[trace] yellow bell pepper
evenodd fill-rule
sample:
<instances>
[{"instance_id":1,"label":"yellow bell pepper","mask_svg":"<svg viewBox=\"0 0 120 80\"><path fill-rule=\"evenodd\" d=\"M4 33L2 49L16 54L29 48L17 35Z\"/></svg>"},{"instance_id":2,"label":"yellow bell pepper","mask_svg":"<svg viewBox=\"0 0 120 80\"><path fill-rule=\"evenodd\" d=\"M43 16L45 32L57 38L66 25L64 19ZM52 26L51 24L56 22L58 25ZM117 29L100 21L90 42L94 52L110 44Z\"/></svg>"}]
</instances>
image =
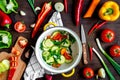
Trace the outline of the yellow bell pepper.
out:
<instances>
[{"instance_id":1,"label":"yellow bell pepper","mask_svg":"<svg viewBox=\"0 0 120 80\"><path fill-rule=\"evenodd\" d=\"M99 17L103 20L110 21L114 21L118 19L120 15L119 14L119 6L116 2L112 1L109 1L105 2L102 6L99 11Z\"/></svg>"}]
</instances>

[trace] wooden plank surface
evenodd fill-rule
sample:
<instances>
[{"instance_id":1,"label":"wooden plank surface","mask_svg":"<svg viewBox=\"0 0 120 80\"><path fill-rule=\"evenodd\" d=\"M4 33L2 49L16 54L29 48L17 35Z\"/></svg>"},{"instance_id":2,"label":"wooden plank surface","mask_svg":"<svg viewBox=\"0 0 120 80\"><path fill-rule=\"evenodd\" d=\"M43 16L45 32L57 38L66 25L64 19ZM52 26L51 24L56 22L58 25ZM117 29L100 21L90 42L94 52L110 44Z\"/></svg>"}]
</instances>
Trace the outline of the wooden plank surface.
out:
<instances>
[{"instance_id":1,"label":"wooden plank surface","mask_svg":"<svg viewBox=\"0 0 120 80\"><path fill-rule=\"evenodd\" d=\"M13 14L15 13L10 14L11 17L13 21L13 25L11 27L9 31L12 33L13 37L13 42L12 46L8 49L1 49L0 51L5 51L9 53L10 53L12 47L15 43L16 40L19 35L26 37L29 41L30 44L34 46L38 37L43 31L43 27L48 21L54 11L54 7L53 10L47 17L41 27L39 31L37 36L33 39L31 39L31 33L33 29L29 26L35 22L37 16L35 16L32 10L27 1L28 0L18 0L16 1L20 4L19 5L18 11L23 10L27 15L24 17L19 14ZM97 46L95 41L96 37L100 37L100 33L103 29L108 28L109 28L115 31L116 35L116 36L115 40L111 43L105 43L103 42L101 43L104 49L108 52L110 46L114 44L119 44L120 46L120 35L119 30L120 32L120 19L117 19L119 20L113 22L109 22L103 26L103 27L98 30L95 31L92 35L88 36L87 34L90 28L99 20L100 20L98 16L98 11L102 4L106 1L109 1L107 0L101 0L100 4L97 7L97 8L94 13L92 17L88 19L83 19L83 16L87 10L90 4L91 0L84 0L83 9L83 10L80 17L81 17L80 24L81 22L84 26L85 32L86 33L87 41L100 52ZM61 75L61 74L53 76L53 80L85 80L87 79L83 78L82 71L84 67L92 67L94 69L95 73L96 74L97 74L97 70L102 67L103 67L97 56L94 53L93 56L93 60L91 61L86 65L83 64L82 59L79 64L76 68L76 72L75 73L72 77L66 78L62 76ZM64 26L71 29L77 33L80 37L80 26L77 27L75 26L73 18L74 18L74 6L75 0L68 0L68 13L62 12L61 13L62 18ZM14 30L13 26L16 21L24 21L24 22L27 26L27 28L25 32L23 33L18 33ZM113 67L104 56L105 55L100 54L108 66L110 70L113 74L115 76L116 80L119 80L120 78L120 77L114 69ZM63 2L63 0L35 0L35 7L38 6L42 7L43 3L46 2L52 1L52 3L53 7L56 2ZM120 58L113 58L114 60L120 64ZM105 79L102 80L109 80L108 74ZM113 0L119 3L120 5L120 0ZM95 80L95 77L92 79L90 80ZM89 54L88 48L87 51ZM24 78L20 79L23 80L23 79ZM39 78L38 80L40 80Z\"/></svg>"}]
</instances>

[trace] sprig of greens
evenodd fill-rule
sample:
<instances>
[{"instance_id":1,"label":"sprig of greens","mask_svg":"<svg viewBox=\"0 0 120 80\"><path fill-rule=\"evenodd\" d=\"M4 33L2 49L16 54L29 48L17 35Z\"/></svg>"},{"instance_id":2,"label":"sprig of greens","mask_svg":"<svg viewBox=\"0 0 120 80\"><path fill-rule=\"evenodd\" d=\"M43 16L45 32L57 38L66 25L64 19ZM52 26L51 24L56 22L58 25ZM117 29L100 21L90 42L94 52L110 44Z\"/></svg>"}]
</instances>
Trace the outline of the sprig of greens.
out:
<instances>
[{"instance_id":1,"label":"sprig of greens","mask_svg":"<svg viewBox=\"0 0 120 80\"><path fill-rule=\"evenodd\" d=\"M102 47L98 38L96 40L98 46L100 50L108 60L112 65L119 75L120 75L120 65L111 58L105 51Z\"/></svg>"},{"instance_id":2,"label":"sprig of greens","mask_svg":"<svg viewBox=\"0 0 120 80\"><path fill-rule=\"evenodd\" d=\"M28 0L29 4L30 5L32 9L35 14L36 16L37 14L36 10L35 12L34 4L34 0Z\"/></svg>"},{"instance_id":3,"label":"sprig of greens","mask_svg":"<svg viewBox=\"0 0 120 80\"><path fill-rule=\"evenodd\" d=\"M108 75L110 80L115 80L114 76L112 74L109 69L100 55L95 49L96 48L92 48L93 50L96 54L100 60L104 67Z\"/></svg>"}]
</instances>

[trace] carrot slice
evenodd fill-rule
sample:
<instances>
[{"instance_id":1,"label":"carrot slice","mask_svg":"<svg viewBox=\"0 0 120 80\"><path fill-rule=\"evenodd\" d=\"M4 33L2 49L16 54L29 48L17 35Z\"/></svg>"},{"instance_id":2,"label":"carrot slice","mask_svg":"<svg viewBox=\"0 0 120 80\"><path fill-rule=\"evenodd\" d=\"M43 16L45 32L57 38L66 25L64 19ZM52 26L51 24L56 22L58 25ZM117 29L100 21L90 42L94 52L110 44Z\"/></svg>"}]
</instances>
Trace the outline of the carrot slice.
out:
<instances>
[{"instance_id":1,"label":"carrot slice","mask_svg":"<svg viewBox=\"0 0 120 80\"><path fill-rule=\"evenodd\" d=\"M90 18L95 10L95 9L99 3L101 1L99 0L92 0L91 4L90 5L90 6L87 11L83 17L84 18Z\"/></svg>"}]
</instances>

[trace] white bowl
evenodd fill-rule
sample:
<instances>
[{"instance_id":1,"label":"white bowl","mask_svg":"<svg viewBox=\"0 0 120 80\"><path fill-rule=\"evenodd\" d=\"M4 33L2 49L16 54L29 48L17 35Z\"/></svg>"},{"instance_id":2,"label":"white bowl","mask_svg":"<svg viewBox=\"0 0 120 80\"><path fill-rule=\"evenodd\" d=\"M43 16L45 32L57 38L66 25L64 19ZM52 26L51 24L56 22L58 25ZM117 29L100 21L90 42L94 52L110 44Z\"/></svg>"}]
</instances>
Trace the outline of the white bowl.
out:
<instances>
[{"instance_id":1,"label":"white bowl","mask_svg":"<svg viewBox=\"0 0 120 80\"><path fill-rule=\"evenodd\" d=\"M72 68L76 67L80 61L81 59L82 53L82 49L81 42L78 35L73 31L67 28L63 27L56 27L49 29L43 32L39 37L36 43L35 48L35 53L38 61L43 68L48 71L54 73L58 73L56 74L60 73L64 73L69 71L73 69ZM72 52L73 61L71 63L67 64L62 64L59 68L55 68L49 65L43 60L42 55L42 50L40 49L40 45L47 35L49 35L55 31L57 30L60 30L68 32L76 39L76 42L71 46Z\"/></svg>"}]
</instances>

